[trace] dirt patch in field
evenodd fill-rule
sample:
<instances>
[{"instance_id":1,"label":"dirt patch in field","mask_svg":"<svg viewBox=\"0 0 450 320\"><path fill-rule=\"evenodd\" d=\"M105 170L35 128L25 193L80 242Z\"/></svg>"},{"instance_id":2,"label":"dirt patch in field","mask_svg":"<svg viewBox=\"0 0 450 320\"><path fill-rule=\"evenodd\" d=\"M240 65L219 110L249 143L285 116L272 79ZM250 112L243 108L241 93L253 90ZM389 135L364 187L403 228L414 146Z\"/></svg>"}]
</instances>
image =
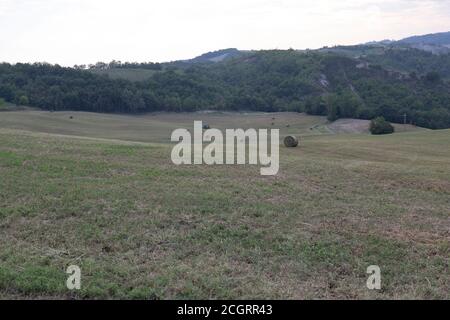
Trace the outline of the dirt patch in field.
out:
<instances>
[{"instance_id":1,"label":"dirt patch in field","mask_svg":"<svg viewBox=\"0 0 450 320\"><path fill-rule=\"evenodd\" d=\"M370 120L352 119L339 119L332 123L327 125L328 129L335 133L369 133ZM411 125L397 124L392 124L395 128L395 132L405 132L421 130L425 130L425 129Z\"/></svg>"},{"instance_id":2,"label":"dirt patch in field","mask_svg":"<svg viewBox=\"0 0 450 320\"><path fill-rule=\"evenodd\" d=\"M347 119L340 119L328 125L328 128L334 132L335 133L369 133L369 128L370 122L369 120Z\"/></svg>"}]
</instances>

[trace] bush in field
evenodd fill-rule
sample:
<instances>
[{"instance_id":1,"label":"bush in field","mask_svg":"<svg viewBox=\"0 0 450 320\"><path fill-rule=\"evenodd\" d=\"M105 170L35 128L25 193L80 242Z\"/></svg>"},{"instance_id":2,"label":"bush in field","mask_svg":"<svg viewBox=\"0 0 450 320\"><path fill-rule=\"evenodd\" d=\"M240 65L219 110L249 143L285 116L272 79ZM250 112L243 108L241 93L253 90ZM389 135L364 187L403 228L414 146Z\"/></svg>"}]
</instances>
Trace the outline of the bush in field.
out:
<instances>
[{"instance_id":1,"label":"bush in field","mask_svg":"<svg viewBox=\"0 0 450 320\"><path fill-rule=\"evenodd\" d=\"M382 117L378 117L372 120L371 119L370 128L370 132L375 135L388 134L393 134L395 130L393 126Z\"/></svg>"}]
</instances>

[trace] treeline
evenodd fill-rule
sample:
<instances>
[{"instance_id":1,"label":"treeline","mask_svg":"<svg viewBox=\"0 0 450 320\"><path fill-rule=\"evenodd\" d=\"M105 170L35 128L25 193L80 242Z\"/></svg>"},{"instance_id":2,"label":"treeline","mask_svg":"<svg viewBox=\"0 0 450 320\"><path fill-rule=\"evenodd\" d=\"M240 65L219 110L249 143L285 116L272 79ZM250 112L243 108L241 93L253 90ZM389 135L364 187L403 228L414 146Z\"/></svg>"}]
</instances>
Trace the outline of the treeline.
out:
<instances>
[{"instance_id":1,"label":"treeline","mask_svg":"<svg viewBox=\"0 0 450 320\"><path fill-rule=\"evenodd\" d=\"M436 73L406 77L376 66L361 66L360 61L334 54L288 51L262 51L214 64L196 64L182 68L165 68L153 74L149 80L138 82L111 79L106 76L98 75L81 68L67 68L45 64L0 64L0 98L18 104L26 104L48 110L78 110L100 112L126 112L133 113L159 111L192 111L210 109L222 110L277 111L292 111L327 116L331 120L346 118L372 119L379 116L393 122L403 122L406 114L407 122L430 128L450 128L450 85Z\"/></svg>"},{"instance_id":2,"label":"treeline","mask_svg":"<svg viewBox=\"0 0 450 320\"><path fill-rule=\"evenodd\" d=\"M87 70L85 69L94 70L98 70L119 69L138 69L153 70L160 71L163 69L163 65L160 63L144 62L146 63L130 62L123 62L114 60L108 63L102 62L97 62L96 64L82 65L75 65L73 69L82 70Z\"/></svg>"},{"instance_id":3,"label":"treeline","mask_svg":"<svg viewBox=\"0 0 450 320\"><path fill-rule=\"evenodd\" d=\"M98 76L86 71L39 63L40 64L18 64L14 65L0 64L0 96L6 100L19 105L26 104L48 110L78 110L98 112L141 112L147 110L143 94L132 82L119 80L111 80L104 76Z\"/></svg>"}]
</instances>

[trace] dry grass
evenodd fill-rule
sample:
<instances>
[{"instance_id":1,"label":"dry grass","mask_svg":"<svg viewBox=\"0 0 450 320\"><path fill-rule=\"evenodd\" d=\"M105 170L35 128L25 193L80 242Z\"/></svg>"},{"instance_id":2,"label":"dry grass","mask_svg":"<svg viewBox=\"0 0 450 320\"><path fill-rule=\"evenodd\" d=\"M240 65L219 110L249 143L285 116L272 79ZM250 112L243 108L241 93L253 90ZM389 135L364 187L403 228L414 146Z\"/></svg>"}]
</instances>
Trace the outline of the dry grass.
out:
<instances>
[{"instance_id":1,"label":"dry grass","mask_svg":"<svg viewBox=\"0 0 450 320\"><path fill-rule=\"evenodd\" d=\"M153 113L142 115L129 115L101 114L85 112L56 112L34 111L20 111L18 112L3 112L0 117L0 127L5 128L32 131L32 132L82 136L93 138L117 139L131 141L163 143L170 142L170 135L173 130L181 127L188 128L193 128L193 121L203 121L215 128L221 129L232 128L277 128L281 130L281 134L310 135L321 134L321 131L310 129L316 125L326 125L325 117L312 116L296 113L247 113L225 112L172 113Z\"/></svg>"},{"instance_id":2,"label":"dry grass","mask_svg":"<svg viewBox=\"0 0 450 320\"><path fill-rule=\"evenodd\" d=\"M450 189L450 134L449 130L406 133L380 137L362 135L311 135L310 129L318 118L291 119L291 130L304 134L300 149L281 148L280 174L274 177L262 177L255 166L191 166L175 167L170 160L171 146L159 132L191 122L194 115L158 115L158 119L104 115L95 132L87 114L76 114L74 121L82 121L81 130L75 132L77 125L61 125L74 134L102 137L111 132L114 139L151 142L144 144L40 134L0 128L0 298L196 298L282 298L293 299L316 298L347 299L368 298L449 299ZM82 290L74 294L65 288L65 268L72 263L80 265L83 273ZM375 292L366 289L366 267L373 264L381 266L383 290ZM15 123L46 132L61 130L50 126L47 114L42 124L35 120L38 114L28 113L33 121L15 115ZM245 116L205 115L212 126L244 126ZM155 135L135 138L148 122L156 125L147 131ZM252 115L255 127L264 126L267 115ZM11 128L14 119L0 119ZM49 116L66 118L62 113Z\"/></svg>"}]
</instances>

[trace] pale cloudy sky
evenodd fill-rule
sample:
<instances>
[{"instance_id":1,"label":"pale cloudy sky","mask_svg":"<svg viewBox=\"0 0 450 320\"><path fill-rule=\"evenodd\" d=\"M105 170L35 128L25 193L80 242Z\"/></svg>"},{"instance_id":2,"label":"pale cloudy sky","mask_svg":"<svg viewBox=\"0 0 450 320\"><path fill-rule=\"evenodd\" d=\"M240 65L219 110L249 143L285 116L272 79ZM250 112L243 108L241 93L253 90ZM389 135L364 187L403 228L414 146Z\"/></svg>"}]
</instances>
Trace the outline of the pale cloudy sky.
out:
<instances>
[{"instance_id":1,"label":"pale cloudy sky","mask_svg":"<svg viewBox=\"0 0 450 320\"><path fill-rule=\"evenodd\" d=\"M242 49L259 49L316 48L328 45L343 44L355 44L374 40L397 39L412 35L446 31L450 31L450 0L220 0L13 0L0 0L0 61L17 62L44 61L66 65L116 60L127 61L166 61L190 58L205 52L230 47Z\"/></svg>"}]
</instances>

